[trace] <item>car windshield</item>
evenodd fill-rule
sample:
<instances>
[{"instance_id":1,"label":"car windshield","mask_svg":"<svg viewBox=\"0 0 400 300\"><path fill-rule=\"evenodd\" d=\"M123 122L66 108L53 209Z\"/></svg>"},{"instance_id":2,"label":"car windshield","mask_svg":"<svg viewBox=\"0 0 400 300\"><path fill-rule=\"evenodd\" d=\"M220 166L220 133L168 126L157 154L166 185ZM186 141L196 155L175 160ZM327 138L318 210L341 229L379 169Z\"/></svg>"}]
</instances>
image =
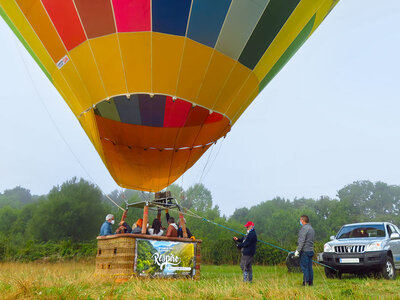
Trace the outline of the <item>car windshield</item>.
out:
<instances>
[{"instance_id":1,"label":"car windshield","mask_svg":"<svg viewBox=\"0 0 400 300\"><path fill-rule=\"evenodd\" d=\"M356 225L344 226L340 231L337 236L337 239L356 238L381 237L385 237L385 233L384 226L383 224L376 224L370 225L363 224L359 225Z\"/></svg>"}]
</instances>

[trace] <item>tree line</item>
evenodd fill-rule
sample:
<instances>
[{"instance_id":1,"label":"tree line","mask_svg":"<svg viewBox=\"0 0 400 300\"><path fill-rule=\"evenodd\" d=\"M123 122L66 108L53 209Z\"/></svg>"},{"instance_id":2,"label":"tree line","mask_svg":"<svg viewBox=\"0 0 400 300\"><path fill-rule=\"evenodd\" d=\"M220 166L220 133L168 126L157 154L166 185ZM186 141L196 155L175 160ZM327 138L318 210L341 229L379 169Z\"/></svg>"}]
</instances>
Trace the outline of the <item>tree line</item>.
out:
<instances>
[{"instance_id":1,"label":"tree line","mask_svg":"<svg viewBox=\"0 0 400 300\"><path fill-rule=\"evenodd\" d=\"M113 213L116 217L117 223L123 212L110 203L95 185L83 179L73 178L60 185L53 187L47 195L32 195L29 190L19 187L7 190L0 194L0 260L26 260L47 259L52 260L76 258L93 258L96 252L96 237L106 214ZM185 190L181 186L174 184L167 188L183 207L211 221L244 233L243 224L249 220L254 221L259 239L290 250L295 249L299 227L299 217L303 214L308 214L316 233L316 250L321 252L323 244L344 224L365 221L389 221L400 225L400 186L387 184L382 182L357 181L345 186L337 192L337 196L333 198L322 196L317 199L307 198L296 198L292 200L279 197L262 201L256 206L237 208L231 216L223 215L218 206L214 204L211 192L202 184L196 184ZM222 227L213 225L200 218L186 217L187 225L196 238L202 239L202 258L204 262L218 264L237 263L241 256L232 240L233 233ZM255 261L260 264L275 264L284 261L287 253L264 244L259 243ZM131 190L114 191L109 196L124 208L125 202L129 203L151 199L153 194ZM127 221L131 225L143 215L141 209L129 209ZM157 211L150 211L150 223L156 216ZM164 218L163 225L167 225Z\"/></svg>"}]
</instances>

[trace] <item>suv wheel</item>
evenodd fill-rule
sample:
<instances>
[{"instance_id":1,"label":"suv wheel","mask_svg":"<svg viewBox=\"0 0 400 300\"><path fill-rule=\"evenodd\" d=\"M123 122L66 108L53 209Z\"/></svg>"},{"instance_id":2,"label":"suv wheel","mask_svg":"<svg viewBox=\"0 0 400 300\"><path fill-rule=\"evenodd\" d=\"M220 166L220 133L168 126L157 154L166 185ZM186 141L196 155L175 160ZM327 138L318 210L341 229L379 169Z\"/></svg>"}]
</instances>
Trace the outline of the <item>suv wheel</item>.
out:
<instances>
[{"instance_id":1,"label":"suv wheel","mask_svg":"<svg viewBox=\"0 0 400 300\"><path fill-rule=\"evenodd\" d=\"M339 273L335 270L327 267L324 267L326 277L330 279L337 278L341 279L341 273L339 277Z\"/></svg>"},{"instance_id":2,"label":"suv wheel","mask_svg":"<svg viewBox=\"0 0 400 300\"><path fill-rule=\"evenodd\" d=\"M380 274L386 279L390 280L394 280L396 277L396 272L394 264L392 258L389 256L388 255L385 264L382 266Z\"/></svg>"}]
</instances>

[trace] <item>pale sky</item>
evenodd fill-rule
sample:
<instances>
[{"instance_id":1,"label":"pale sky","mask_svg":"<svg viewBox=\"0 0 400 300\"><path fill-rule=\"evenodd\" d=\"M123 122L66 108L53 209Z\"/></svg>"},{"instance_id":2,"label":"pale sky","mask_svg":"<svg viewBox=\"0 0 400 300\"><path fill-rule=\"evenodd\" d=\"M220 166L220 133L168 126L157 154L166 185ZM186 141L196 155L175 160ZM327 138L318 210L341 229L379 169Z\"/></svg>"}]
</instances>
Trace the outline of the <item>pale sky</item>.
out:
<instances>
[{"instance_id":1,"label":"pale sky","mask_svg":"<svg viewBox=\"0 0 400 300\"><path fill-rule=\"evenodd\" d=\"M400 185L400 57L400 0L342 0L292 59L255 100L235 125L223 143L219 141L209 156L210 149L178 182L186 188L200 180L212 192L214 203L220 206L222 212L229 215L237 208L254 205L277 196L288 198L303 197L336 196L337 191L345 185L357 180L383 181L389 184ZM53 187L75 176L95 181L106 194L118 188L74 116L58 93L17 40L4 21L0 18L0 130L1 136L0 159L0 192L18 185L30 189L33 194L46 194ZM62 139L79 159L79 164ZM57 125L58 130L50 119L49 113Z\"/></svg>"}]
</instances>

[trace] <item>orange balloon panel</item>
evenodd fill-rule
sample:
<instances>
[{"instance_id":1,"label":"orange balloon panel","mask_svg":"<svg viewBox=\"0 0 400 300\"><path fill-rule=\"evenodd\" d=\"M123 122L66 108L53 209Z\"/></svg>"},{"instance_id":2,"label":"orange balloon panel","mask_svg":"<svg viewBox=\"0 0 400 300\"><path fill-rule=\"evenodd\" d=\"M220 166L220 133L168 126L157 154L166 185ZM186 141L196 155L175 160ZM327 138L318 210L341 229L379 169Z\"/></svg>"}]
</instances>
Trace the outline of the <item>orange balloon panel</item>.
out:
<instances>
[{"instance_id":1,"label":"orange balloon panel","mask_svg":"<svg viewBox=\"0 0 400 300\"><path fill-rule=\"evenodd\" d=\"M124 146L114 145L102 139L102 145L106 158L105 162L112 176L118 179L121 185L127 188L139 190L153 191L158 191L172 183L177 179L199 159L210 146L210 145L200 148L196 148L191 150L167 151L161 151L154 149L130 149Z\"/></svg>"}]
</instances>

